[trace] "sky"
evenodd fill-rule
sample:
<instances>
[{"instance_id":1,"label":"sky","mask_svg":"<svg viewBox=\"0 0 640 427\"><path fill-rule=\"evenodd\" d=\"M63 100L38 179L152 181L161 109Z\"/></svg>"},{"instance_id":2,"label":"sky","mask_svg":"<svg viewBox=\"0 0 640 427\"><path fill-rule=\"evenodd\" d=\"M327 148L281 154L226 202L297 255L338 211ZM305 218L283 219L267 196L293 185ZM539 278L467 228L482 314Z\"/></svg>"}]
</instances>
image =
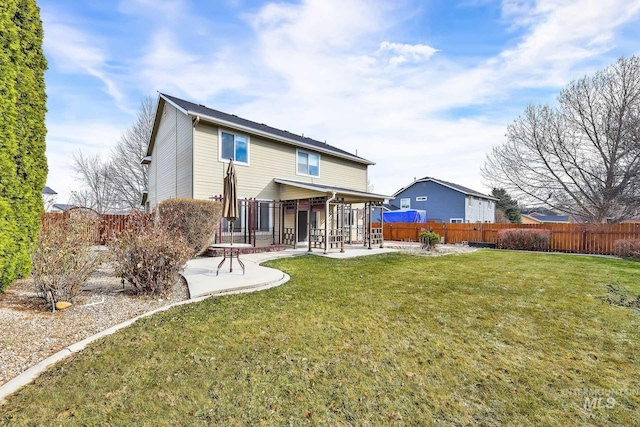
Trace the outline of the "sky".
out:
<instances>
[{"instance_id":1,"label":"sky","mask_svg":"<svg viewBox=\"0 0 640 427\"><path fill-rule=\"evenodd\" d=\"M621 56L640 55L640 0L384 0L318 0L296 1L217 0L133 0L88 2L73 0L39 0L45 35L44 48L49 67L45 75L48 99L47 128L48 185L58 192L57 203L66 203L72 191L81 188L70 167L74 153L106 156L125 130L133 123L142 98L162 92L261 123L326 142L377 163L369 168L369 180L374 192L388 195L426 175L488 193L490 189L479 173L490 147L504 143L507 126L530 104L554 104L559 91L570 82L610 65Z\"/></svg>"}]
</instances>

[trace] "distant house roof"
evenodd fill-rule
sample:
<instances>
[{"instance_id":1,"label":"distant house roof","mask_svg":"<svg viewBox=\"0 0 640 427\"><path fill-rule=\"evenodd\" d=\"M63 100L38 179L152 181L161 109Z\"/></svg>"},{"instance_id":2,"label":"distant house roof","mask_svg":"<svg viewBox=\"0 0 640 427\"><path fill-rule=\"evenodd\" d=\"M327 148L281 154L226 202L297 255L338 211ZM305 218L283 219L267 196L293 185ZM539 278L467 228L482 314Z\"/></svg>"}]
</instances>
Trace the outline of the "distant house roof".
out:
<instances>
[{"instance_id":1,"label":"distant house roof","mask_svg":"<svg viewBox=\"0 0 640 427\"><path fill-rule=\"evenodd\" d=\"M45 186L42 191L42 194L49 195L57 195L58 193L54 191L54 190L47 186Z\"/></svg>"},{"instance_id":2,"label":"distant house roof","mask_svg":"<svg viewBox=\"0 0 640 427\"><path fill-rule=\"evenodd\" d=\"M53 208L57 210L63 211L63 212L76 207L78 206L71 204L53 204Z\"/></svg>"},{"instance_id":3,"label":"distant house roof","mask_svg":"<svg viewBox=\"0 0 640 427\"><path fill-rule=\"evenodd\" d=\"M537 213L533 214L520 214L523 216L535 221L542 223L569 223L569 215L544 215Z\"/></svg>"},{"instance_id":4,"label":"distant house roof","mask_svg":"<svg viewBox=\"0 0 640 427\"><path fill-rule=\"evenodd\" d=\"M393 195L394 197L406 189L419 182L427 182L429 181L434 182L462 193L468 195L486 199L491 200L497 201L499 199L487 195L466 187L457 184L442 180L430 177L424 177L416 180L409 185L400 189Z\"/></svg>"},{"instance_id":5,"label":"distant house roof","mask_svg":"<svg viewBox=\"0 0 640 427\"><path fill-rule=\"evenodd\" d=\"M247 131L286 143L310 149L348 159L362 164L371 165L375 163L363 158L323 142L275 128L269 126L265 124L251 121L237 116L212 109L201 104L198 104L165 94L159 93L160 99L168 102L185 114L200 118L206 121L230 127L235 129ZM153 137L149 144L146 156L150 156L153 148Z\"/></svg>"}]
</instances>

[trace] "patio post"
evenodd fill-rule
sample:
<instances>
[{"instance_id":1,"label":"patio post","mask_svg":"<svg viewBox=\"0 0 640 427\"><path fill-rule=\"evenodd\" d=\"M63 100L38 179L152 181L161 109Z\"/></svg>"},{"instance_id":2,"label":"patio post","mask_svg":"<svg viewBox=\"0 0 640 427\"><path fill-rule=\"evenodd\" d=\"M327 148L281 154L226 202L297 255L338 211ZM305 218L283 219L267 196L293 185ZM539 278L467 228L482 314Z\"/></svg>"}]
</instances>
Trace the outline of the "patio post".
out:
<instances>
[{"instance_id":1,"label":"patio post","mask_svg":"<svg viewBox=\"0 0 640 427\"><path fill-rule=\"evenodd\" d=\"M324 250L324 254L327 254L328 250L329 236L329 226L330 204L330 198L327 198L325 204L325 221Z\"/></svg>"},{"instance_id":2,"label":"patio post","mask_svg":"<svg viewBox=\"0 0 640 427\"><path fill-rule=\"evenodd\" d=\"M297 249L298 237L298 199L295 200L294 209L294 249Z\"/></svg>"},{"instance_id":3,"label":"patio post","mask_svg":"<svg viewBox=\"0 0 640 427\"><path fill-rule=\"evenodd\" d=\"M308 244L308 252L312 252L312 234L311 219L312 211L313 207L312 206L311 199L309 199L309 207L307 213L307 224Z\"/></svg>"},{"instance_id":4,"label":"patio post","mask_svg":"<svg viewBox=\"0 0 640 427\"><path fill-rule=\"evenodd\" d=\"M340 223L341 229L341 253L345 253L345 206L344 202L340 205L341 207L341 225Z\"/></svg>"},{"instance_id":5,"label":"patio post","mask_svg":"<svg viewBox=\"0 0 640 427\"><path fill-rule=\"evenodd\" d=\"M381 235L381 239L380 248L384 248L384 206L382 205L380 205L380 219Z\"/></svg>"},{"instance_id":6,"label":"patio post","mask_svg":"<svg viewBox=\"0 0 640 427\"><path fill-rule=\"evenodd\" d=\"M372 206L372 202L368 202L368 231L369 229L368 249L372 249L372 233L373 229L372 224L373 224L372 219L373 210Z\"/></svg>"}]
</instances>

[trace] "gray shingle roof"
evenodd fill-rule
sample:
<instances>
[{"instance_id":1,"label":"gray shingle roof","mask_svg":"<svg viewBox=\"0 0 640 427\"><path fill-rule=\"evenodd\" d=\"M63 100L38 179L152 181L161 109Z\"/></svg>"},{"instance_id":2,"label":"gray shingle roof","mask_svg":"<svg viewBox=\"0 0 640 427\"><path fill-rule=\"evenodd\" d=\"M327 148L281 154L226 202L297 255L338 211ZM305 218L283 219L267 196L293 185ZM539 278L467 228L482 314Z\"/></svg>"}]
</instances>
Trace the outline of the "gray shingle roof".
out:
<instances>
[{"instance_id":1,"label":"gray shingle roof","mask_svg":"<svg viewBox=\"0 0 640 427\"><path fill-rule=\"evenodd\" d=\"M42 191L42 194L51 195L57 195L58 193L54 191L54 190L47 186L45 186Z\"/></svg>"},{"instance_id":2,"label":"gray shingle roof","mask_svg":"<svg viewBox=\"0 0 640 427\"><path fill-rule=\"evenodd\" d=\"M373 164L373 162L323 142L275 128L262 123L254 122L237 116L212 109L203 105L184 100L167 94L160 93L160 96L186 111L195 115L203 116L219 120L264 133L294 141L301 145L319 149L318 150L352 158L357 161L367 164Z\"/></svg>"},{"instance_id":3,"label":"gray shingle roof","mask_svg":"<svg viewBox=\"0 0 640 427\"><path fill-rule=\"evenodd\" d=\"M414 184L418 182L432 181L448 187L465 194L473 196L487 199L492 200L499 200L493 197L463 186L457 184L427 176L423 178L415 180L414 182L396 192L394 195L395 196L406 189L410 187Z\"/></svg>"}]
</instances>

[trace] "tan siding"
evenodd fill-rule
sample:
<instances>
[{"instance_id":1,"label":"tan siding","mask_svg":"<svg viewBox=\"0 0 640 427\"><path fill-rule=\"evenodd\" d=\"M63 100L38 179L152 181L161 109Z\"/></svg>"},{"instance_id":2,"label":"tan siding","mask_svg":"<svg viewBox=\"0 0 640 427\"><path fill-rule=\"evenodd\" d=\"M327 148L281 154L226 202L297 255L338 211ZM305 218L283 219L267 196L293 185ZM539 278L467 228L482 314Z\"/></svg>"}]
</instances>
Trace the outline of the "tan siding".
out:
<instances>
[{"instance_id":1,"label":"tan siding","mask_svg":"<svg viewBox=\"0 0 640 427\"><path fill-rule=\"evenodd\" d=\"M156 186L157 173L156 162L152 161L148 166L148 201L151 207L155 207L156 203ZM157 151L157 147L154 148L151 154L154 159Z\"/></svg>"},{"instance_id":2,"label":"tan siding","mask_svg":"<svg viewBox=\"0 0 640 427\"><path fill-rule=\"evenodd\" d=\"M285 215L285 228L294 228L295 226L295 215L292 213Z\"/></svg>"},{"instance_id":3,"label":"tan siding","mask_svg":"<svg viewBox=\"0 0 640 427\"><path fill-rule=\"evenodd\" d=\"M152 161L156 162L157 171L156 192L156 203L168 198L176 197L176 119L178 111L171 105L165 104L155 141L154 152L155 155Z\"/></svg>"},{"instance_id":4,"label":"tan siding","mask_svg":"<svg viewBox=\"0 0 640 427\"><path fill-rule=\"evenodd\" d=\"M150 204L153 209L161 201L170 198L183 197L188 198L192 197L192 165L191 122L190 118L169 104L164 104L164 109L160 117L160 122L155 138L155 143L152 155L152 160L149 170L149 193Z\"/></svg>"},{"instance_id":5,"label":"tan siding","mask_svg":"<svg viewBox=\"0 0 640 427\"><path fill-rule=\"evenodd\" d=\"M190 117L181 113L177 113L177 118L176 122L177 128L177 162L176 166L177 170L177 197L182 198L192 198L192 142L192 123Z\"/></svg>"},{"instance_id":6,"label":"tan siding","mask_svg":"<svg viewBox=\"0 0 640 427\"><path fill-rule=\"evenodd\" d=\"M279 185L272 181L275 177L303 182L336 186L365 192L367 188L367 166L320 153L320 178L296 175L296 147L250 135L250 146L249 150L250 166L236 165L239 197L270 199L285 199L281 197ZM222 192L222 186L226 165L218 160L218 127L201 123L195 128L194 161L194 197L203 199Z\"/></svg>"}]
</instances>

